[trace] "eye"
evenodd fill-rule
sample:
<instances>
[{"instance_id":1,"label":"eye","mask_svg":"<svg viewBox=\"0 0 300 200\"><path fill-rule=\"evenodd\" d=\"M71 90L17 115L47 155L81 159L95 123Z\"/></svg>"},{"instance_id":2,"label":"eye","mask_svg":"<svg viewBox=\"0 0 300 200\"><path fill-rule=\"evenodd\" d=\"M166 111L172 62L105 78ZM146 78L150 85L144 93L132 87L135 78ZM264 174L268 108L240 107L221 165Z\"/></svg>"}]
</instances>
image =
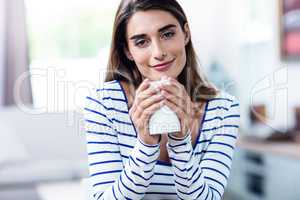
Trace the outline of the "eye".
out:
<instances>
[{"instance_id":1,"label":"eye","mask_svg":"<svg viewBox=\"0 0 300 200\"><path fill-rule=\"evenodd\" d=\"M173 38L172 37L176 34L174 33L176 32L171 31L163 33L162 38L167 39Z\"/></svg>"},{"instance_id":2,"label":"eye","mask_svg":"<svg viewBox=\"0 0 300 200\"><path fill-rule=\"evenodd\" d=\"M142 48L147 46L148 42L148 41L144 39L140 39L140 40L135 41L135 46L140 47Z\"/></svg>"}]
</instances>

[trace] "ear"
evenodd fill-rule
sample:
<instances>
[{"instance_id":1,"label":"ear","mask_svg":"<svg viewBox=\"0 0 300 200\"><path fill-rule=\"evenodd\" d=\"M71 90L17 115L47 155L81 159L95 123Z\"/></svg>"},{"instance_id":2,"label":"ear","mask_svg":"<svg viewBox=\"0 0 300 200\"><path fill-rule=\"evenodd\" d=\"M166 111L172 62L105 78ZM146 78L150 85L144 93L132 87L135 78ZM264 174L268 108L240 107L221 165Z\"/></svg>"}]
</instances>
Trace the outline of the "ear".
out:
<instances>
[{"instance_id":1,"label":"ear","mask_svg":"<svg viewBox=\"0 0 300 200\"><path fill-rule=\"evenodd\" d=\"M188 24L189 23L185 23L184 27L185 41L185 45L187 45L190 40L190 30Z\"/></svg>"},{"instance_id":2,"label":"ear","mask_svg":"<svg viewBox=\"0 0 300 200\"><path fill-rule=\"evenodd\" d=\"M133 61L133 57L127 47L124 47L124 52L126 56L129 60Z\"/></svg>"}]
</instances>

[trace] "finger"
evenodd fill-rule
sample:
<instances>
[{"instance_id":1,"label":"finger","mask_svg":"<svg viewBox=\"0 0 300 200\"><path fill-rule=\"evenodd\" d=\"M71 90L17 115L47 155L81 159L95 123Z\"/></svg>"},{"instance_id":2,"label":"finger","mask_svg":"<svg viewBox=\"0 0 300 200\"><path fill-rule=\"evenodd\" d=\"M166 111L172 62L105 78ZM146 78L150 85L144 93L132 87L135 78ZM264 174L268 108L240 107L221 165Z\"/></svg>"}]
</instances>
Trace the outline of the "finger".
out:
<instances>
[{"instance_id":1,"label":"finger","mask_svg":"<svg viewBox=\"0 0 300 200\"><path fill-rule=\"evenodd\" d=\"M142 111L142 109L140 105L145 99L149 98L152 94L150 89L149 88L145 90L140 93L137 93L133 103L132 108L130 111L130 115L133 115L138 118L140 115ZM142 86L141 88L143 88Z\"/></svg>"},{"instance_id":2,"label":"finger","mask_svg":"<svg viewBox=\"0 0 300 200\"><path fill-rule=\"evenodd\" d=\"M140 118L142 114L146 111L147 113L147 111L151 111L153 107L156 108L155 104L158 104L159 107L160 103L161 105L164 98L161 94L157 94L153 96L148 99L147 99L143 101L138 105L136 107L136 117L139 118Z\"/></svg>"},{"instance_id":3,"label":"finger","mask_svg":"<svg viewBox=\"0 0 300 200\"><path fill-rule=\"evenodd\" d=\"M171 84L161 84L159 87L160 90L165 90L171 93L172 93L176 94L178 89L180 89L178 87L170 83Z\"/></svg>"},{"instance_id":4,"label":"finger","mask_svg":"<svg viewBox=\"0 0 300 200\"><path fill-rule=\"evenodd\" d=\"M142 128L144 125L145 127L145 122L143 118L141 117L143 113L143 110L139 109L138 107L134 113L133 112L133 117L134 123L137 127Z\"/></svg>"},{"instance_id":5,"label":"finger","mask_svg":"<svg viewBox=\"0 0 300 200\"><path fill-rule=\"evenodd\" d=\"M148 98L160 92L158 91L160 90L150 87L140 93L138 94L139 98L139 100L143 100Z\"/></svg>"},{"instance_id":6,"label":"finger","mask_svg":"<svg viewBox=\"0 0 300 200\"><path fill-rule=\"evenodd\" d=\"M185 97L186 94L185 89L186 88L182 88L182 87L175 84L176 83L170 83L172 84L167 85L169 84L162 84L160 87L161 90L163 91L167 91L167 92L172 94L176 96L177 98L181 98L181 99Z\"/></svg>"},{"instance_id":7,"label":"finger","mask_svg":"<svg viewBox=\"0 0 300 200\"><path fill-rule=\"evenodd\" d=\"M157 102L161 101L165 98L162 94L158 93L154 95L153 95L141 102L139 106L140 106L141 109L145 109L152 105L153 104Z\"/></svg>"},{"instance_id":8,"label":"finger","mask_svg":"<svg viewBox=\"0 0 300 200\"><path fill-rule=\"evenodd\" d=\"M182 129L183 130L185 130L186 127L190 127L189 120L188 122L189 118L187 117L189 117L185 111L181 109L171 102L167 100L164 100L164 105L168 106L169 108L175 112L178 117L179 118Z\"/></svg>"},{"instance_id":9,"label":"finger","mask_svg":"<svg viewBox=\"0 0 300 200\"><path fill-rule=\"evenodd\" d=\"M136 119L139 119L143 111L143 109L139 106L141 105L137 105L134 115L135 115Z\"/></svg>"},{"instance_id":10,"label":"finger","mask_svg":"<svg viewBox=\"0 0 300 200\"><path fill-rule=\"evenodd\" d=\"M164 101L163 99L163 104L167 106L177 114L179 118L182 118L180 119L184 118L185 114L186 114L184 110L180 107L179 107L175 104L167 99L165 99Z\"/></svg>"},{"instance_id":11,"label":"finger","mask_svg":"<svg viewBox=\"0 0 300 200\"><path fill-rule=\"evenodd\" d=\"M135 112L136 108L136 106L137 105L133 104L129 111L130 118L131 117L132 117Z\"/></svg>"},{"instance_id":12,"label":"finger","mask_svg":"<svg viewBox=\"0 0 300 200\"><path fill-rule=\"evenodd\" d=\"M146 109L143 110L141 117L141 119L145 120L147 123L151 115L155 112L160 108L163 106L163 102L161 101L156 103L155 103L150 106Z\"/></svg>"},{"instance_id":13,"label":"finger","mask_svg":"<svg viewBox=\"0 0 300 200\"><path fill-rule=\"evenodd\" d=\"M140 99L136 101L135 104L134 117L135 115L136 119L140 118L140 117L144 110L152 104L158 101L161 101L163 97L162 95L158 96L160 95L156 95L152 97L150 98L152 99L147 98L141 99L141 97L137 98ZM146 104L145 102L146 100Z\"/></svg>"},{"instance_id":14,"label":"finger","mask_svg":"<svg viewBox=\"0 0 300 200\"><path fill-rule=\"evenodd\" d=\"M133 121L136 121L134 120L139 119L139 117L141 114L142 110L138 104L136 103L135 102L130 110L130 115Z\"/></svg>"},{"instance_id":15,"label":"finger","mask_svg":"<svg viewBox=\"0 0 300 200\"><path fill-rule=\"evenodd\" d=\"M179 81L175 79L171 77L170 76L169 80L172 85L174 85L179 88L184 89L185 87L179 82L177 82Z\"/></svg>"},{"instance_id":16,"label":"finger","mask_svg":"<svg viewBox=\"0 0 300 200\"><path fill-rule=\"evenodd\" d=\"M158 93L157 90L157 89L149 87L150 88L148 88L140 93L136 94L136 96L134 100L134 104L139 105L140 105L140 103L150 98Z\"/></svg>"},{"instance_id":17,"label":"finger","mask_svg":"<svg viewBox=\"0 0 300 200\"><path fill-rule=\"evenodd\" d=\"M134 105L134 115L136 119L139 119L144 111L146 109L153 104L154 104L158 102L163 100L165 98L160 94L155 94L157 95L153 95L149 98L142 100L141 100Z\"/></svg>"},{"instance_id":18,"label":"finger","mask_svg":"<svg viewBox=\"0 0 300 200\"><path fill-rule=\"evenodd\" d=\"M146 89L150 86L150 82L148 78L144 79L144 80L140 85L136 91L136 93L140 93L142 91Z\"/></svg>"},{"instance_id":19,"label":"finger","mask_svg":"<svg viewBox=\"0 0 300 200\"><path fill-rule=\"evenodd\" d=\"M187 104L185 100L181 98L178 98L178 96L176 96L173 94L169 93L165 91L162 91L162 95L165 96L163 97L173 103L176 107L180 107L184 110L186 111L187 109Z\"/></svg>"}]
</instances>

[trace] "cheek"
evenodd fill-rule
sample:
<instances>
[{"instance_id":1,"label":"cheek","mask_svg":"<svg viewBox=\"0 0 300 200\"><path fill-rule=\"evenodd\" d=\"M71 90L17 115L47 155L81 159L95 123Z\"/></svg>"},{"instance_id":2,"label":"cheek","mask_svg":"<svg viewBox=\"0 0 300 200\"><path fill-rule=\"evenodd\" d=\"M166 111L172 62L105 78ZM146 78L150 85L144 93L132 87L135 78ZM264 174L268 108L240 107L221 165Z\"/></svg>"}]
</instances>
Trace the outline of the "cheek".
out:
<instances>
[{"instance_id":1,"label":"cheek","mask_svg":"<svg viewBox=\"0 0 300 200\"><path fill-rule=\"evenodd\" d=\"M185 64L186 60L186 55L185 46L182 44L176 44L178 45L174 45L172 48L173 54L176 55L177 58L180 58L177 60L181 62L179 63Z\"/></svg>"},{"instance_id":2,"label":"cheek","mask_svg":"<svg viewBox=\"0 0 300 200\"><path fill-rule=\"evenodd\" d=\"M169 43L169 50L178 56L181 56L185 54L185 46L184 42L181 38L179 39L174 40L170 45Z\"/></svg>"},{"instance_id":3,"label":"cheek","mask_svg":"<svg viewBox=\"0 0 300 200\"><path fill-rule=\"evenodd\" d=\"M149 58L150 60L149 54L146 52L140 51L136 51L135 54L132 54L133 57L136 65L140 73L141 72L145 77L146 75L149 71L147 71L151 68L148 67L149 63Z\"/></svg>"},{"instance_id":4,"label":"cheek","mask_svg":"<svg viewBox=\"0 0 300 200\"><path fill-rule=\"evenodd\" d=\"M182 53L182 62L184 62L185 64L186 60L186 52L184 47L181 53Z\"/></svg>"},{"instance_id":5,"label":"cheek","mask_svg":"<svg viewBox=\"0 0 300 200\"><path fill-rule=\"evenodd\" d=\"M185 47L183 46L178 46L180 47L176 49L177 65L178 66L179 66L177 70L179 70L178 73L180 73L183 69L186 63L186 54Z\"/></svg>"},{"instance_id":6,"label":"cheek","mask_svg":"<svg viewBox=\"0 0 300 200\"><path fill-rule=\"evenodd\" d=\"M135 50L131 52L135 62L138 65L147 65L148 63L149 57L149 53L147 51L143 50Z\"/></svg>"}]
</instances>

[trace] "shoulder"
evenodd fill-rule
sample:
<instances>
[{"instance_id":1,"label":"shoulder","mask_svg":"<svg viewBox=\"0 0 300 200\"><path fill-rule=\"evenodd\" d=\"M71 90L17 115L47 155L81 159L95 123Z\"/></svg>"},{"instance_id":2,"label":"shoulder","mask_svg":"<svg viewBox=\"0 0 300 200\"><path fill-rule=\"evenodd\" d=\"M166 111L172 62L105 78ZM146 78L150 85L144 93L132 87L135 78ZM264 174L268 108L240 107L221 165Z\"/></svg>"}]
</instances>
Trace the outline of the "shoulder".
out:
<instances>
[{"instance_id":1,"label":"shoulder","mask_svg":"<svg viewBox=\"0 0 300 200\"><path fill-rule=\"evenodd\" d=\"M102 101L104 101L122 96L122 88L118 80L114 80L112 81L104 82L100 84L97 88L94 88L92 92L96 93L98 99Z\"/></svg>"},{"instance_id":2,"label":"shoulder","mask_svg":"<svg viewBox=\"0 0 300 200\"><path fill-rule=\"evenodd\" d=\"M240 112L239 103L238 99L234 96L227 93L228 92L220 91L217 96L209 100L208 101L206 108L206 112L207 118L212 119L217 119L215 118L222 119L229 119L229 116L232 116L232 119L239 119L240 117Z\"/></svg>"},{"instance_id":3,"label":"shoulder","mask_svg":"<svg viewBox=\"0 0 300 200\"><path fill-rule=\"evenodd\" d=\"M207 126L209 127L208 130L218 130L215 134L219 133L219 129L220 127L225 132L229 131L235 134L237 134L238 128L239 128L240 118L240 114L239 103L238 99L234 96L227 93L228 92L220 91L218 95L215 97L209 100L206 112L207 117L206 118Z\"/></svg>"},{"instance_id":4,"label":"shoulder","mask_svg":"<svg viewBox=\"0 0 300 200\"><path fill-rule=\"evenodd\" d=\"M112 101L113 99L122 98L122 89L120 86L120 85L117 80L112 80L114 81L105 82L101 83L98 87L91 88L89 91L89 93L86 97L88 103L96 103L103 106L104 108L111 107Z\"/></svg>"},{"instance_id":5,"label":"shoulder","mask_svg":"<svg viewBox=\"0 0 300 200\"><path fill-rule=\"evenodd\" d=\"M110 81L101 83L99 87L96 90L97 93L111 93L109 92L114 91L121 92L122 91L122 87L120 86L120 82L117 80L114 80Z\"/></svg>"},{"instance_id":6,"label":"shoulder","mask_svg":"<svg viewBox=\"0 0 300 200\"><path fill-rule=\"evenodd\" d=\"M239 107L239 103L238 99L234 96L224 91L220 91L215 97L209 100L208 101L208 109L211 108L215 107L219 108L223 108L225 110L229 110L233 107Z\"/></svg>"}]
</instances>

